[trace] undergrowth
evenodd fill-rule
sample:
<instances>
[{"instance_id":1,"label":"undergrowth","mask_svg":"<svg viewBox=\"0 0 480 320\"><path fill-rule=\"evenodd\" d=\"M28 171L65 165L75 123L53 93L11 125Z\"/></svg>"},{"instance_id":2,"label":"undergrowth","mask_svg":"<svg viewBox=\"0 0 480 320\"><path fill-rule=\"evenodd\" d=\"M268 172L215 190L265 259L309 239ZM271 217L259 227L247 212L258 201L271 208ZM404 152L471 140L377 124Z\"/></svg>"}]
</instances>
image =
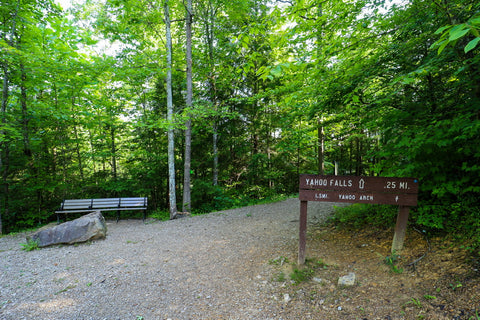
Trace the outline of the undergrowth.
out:
<instances>
[{"instance_id":1,"label":"undergrowth","mask_svg":"<svg viewBox=\"0 0 480 320\"><path fill-rule=\"evenodd\" d=\"M290 275L290 279L294 282L295 285L301 284L299 283L305 282L313 278L317 269L325 269L329 266L321 259L315 259L317 260L307 258L303 266L294 268Z\"/></svg>"},{"instance_id":2,"label":"undergrowth","mask_svg":"<svg viewBox=\"0 0 480 320\"><path fill-rule=\"evenodd\" d=\"M388 266L389 266L392 273L396 273L398 274L403 272L403 268L399 267L398 268L399 258L400 258L396 253L392 253L392 254L386 257L385 256L384 263Z\"/></svg>"},{"instance_id":3,"label":"undergrowth","mask_svg":"<svg viewBox=\"0 0 480 320\"><path fill-rule=\"evenodd\" d=\"M227 210L232 209L261 204L266 204L280 201L285 200L291 197L294 197L294 195L279 194L266 198L249 198L245 197L237 199L230 198L224 195L218 198L216 205L208 204L204 204L197 208L194 207L192 211L192 215L200 215L223 210ZM149 214L149 217L152 218L163 221L170 220L170 215L168 211L163 209L159 209Z\"/></svg>"},{"instance_id":4,"label":"undergrowth","mask_svg":"<svg viewBox=\"0 0 480 320\"><path fill-rule=\"evenodd\" d=\"M340 227L355 229L359 229L366 226L371 227L379 227L383 228L386 226L390 226L394 225L396 216L398 210L396 206L382 205L354 204L346 207L335 207L334 215L330 218L330 222Z\"/></svg>"},{"instance_id":5,"label":"undergrowth","mask_svg":"<svg viewBox=\"0 0 480 320\"><path fill-rule=\"evenodd\" d=\"M428 237L436 236L440 237L453 239L459 248L463 249L473 256L480 257L480 235L477 230L480 226L480 220L471 218L475 216L480 216L480 212L476 213L478 208L471 207L467 209L463 206L443 206L435 206L437 215L435 219L431 218L434 216L433 212L427 215L425 211L432 210L432 206L424 206L412 209L409 218L409 224L414 225L419 229ZM336 207L333 215L329 220L329 222L340 228L351 229L373 228L384 229L394 228L398 211L398 206L382 205L360 204L354 204L346 207ZM456 220L443 218L448 210L452 215L457 216ZM460 218L462 211L465 216L463 222Z\"/></svg>"},{"instance_id":6,"label":"undergrowth","mask_svg":"<svg viewBox=\"0 0 480 320\"><path fill-rule=\"evenodd\" d=\"M32 240L30 239L26 242L28 243L21 243L22 248L23 246L22 250L27 251L31 251L39 249L38 242L39 241Z\"/></svg>"}]
</instances>

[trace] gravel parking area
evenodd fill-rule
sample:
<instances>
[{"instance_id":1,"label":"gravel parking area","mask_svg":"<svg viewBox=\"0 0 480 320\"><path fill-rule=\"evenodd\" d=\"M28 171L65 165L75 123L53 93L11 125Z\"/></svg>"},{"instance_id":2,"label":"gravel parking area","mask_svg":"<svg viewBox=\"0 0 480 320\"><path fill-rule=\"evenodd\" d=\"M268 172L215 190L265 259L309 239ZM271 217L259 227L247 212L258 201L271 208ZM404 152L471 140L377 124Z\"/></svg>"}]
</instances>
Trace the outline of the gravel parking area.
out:
<instances>
[{"instance_id":1,"label":"gravel parking area","mask_svg":"<svg viewBox=\"0 0 480 320\"><path fill-rule=\"evenodd\" d=\"M29 252L23 251L20 244L25 242L25 233L0 238L0 319L221 319L283 319L284 296L272 294L272 286L279 286L272 279L272 265L268 262L280 256L296 256L298 237L299 199L289 199L278 203L253 206L164 222L150 220L144 225L141 220L122 220L118 223L108 221L107 239L79 245L50 247ZM309 223L323 221L332 211L333 203L309 202Z\"/></svg>"}]
</instances>

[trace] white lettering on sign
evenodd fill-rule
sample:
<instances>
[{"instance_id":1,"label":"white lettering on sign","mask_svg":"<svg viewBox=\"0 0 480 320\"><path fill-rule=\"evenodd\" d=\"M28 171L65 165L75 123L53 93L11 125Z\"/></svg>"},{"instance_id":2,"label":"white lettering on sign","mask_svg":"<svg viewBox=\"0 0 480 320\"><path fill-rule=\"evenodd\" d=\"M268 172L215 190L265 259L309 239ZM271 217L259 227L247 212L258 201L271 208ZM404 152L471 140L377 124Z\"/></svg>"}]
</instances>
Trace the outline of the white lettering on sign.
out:
<instances>
[{"instance_id":1,"label":"white lettering on sign","mask_svg":"<svg viewBox=\"0 0 480 320\"><path fill-rule=\"evenodd\" d=\"M399 182L397 186L397 183L394 181L387 181L386 184L387 185L383 188L390 189L397 189L407 190L409 189L408 184L408 182Z\"/></svg>"},{"instance_id":2,"label":"white lettering on sign","mask_svg":"<svg viewBox=\"0 0 480 320\"><path fill-rule=\"evenodd\" d=\"M373 201L374 199L373 195L361 195L359 199L359 200L368 201Z\"/></svg>"},{"instance_id":3,"label":"white lettering on sign","mask_svg":"<svg viewBox=\"0 0 480 320\"><path fill-rule=\"evenodd\" d=\"M343 187L352 187L352 180L348 180L344 179L345 180L330 179L330 186Z\"/></svg>"},{"instance_id":4,"label":"white lettering on sign","mask_svg":"<svg viewBox=\"0 0 480 320\"><path fill-rule=\"evenodd\" d=\"M393 181L387 181L386 188L389 189L395 189L396 187L396 183L395 181L391 182Z\"/></svg>"},{"instance_id":5,"label":"white lettering on sign","mask_svg":"<svg viewBox=\"0 0 480 320\"><path fill-rule=\"evenodd\" d=\"M328 199L328 194L316 193L315 195L315 199Z\"/></svg>"},{"instance_id":6,"label":"white lettering on sign","mask_svg":"<svg viewBox=\"0 0 480 320\"><path fill-rule=\"evenodd\" d=\"M309 186L327 186L327 179L312 179L306 178L306 184Z\"/></svg>"},{"instance_id":7,"label":"white lettering on sign","mask_svg":"<svg viewBox=\"0 0 480 320\"><path fill-rule=\"evenodd\" d=\"M348 195L340 194L339 197L340 200L355 200L356 198L356 196L354 195L350 195L352 194Z\"/></svg>"}]
</instances>

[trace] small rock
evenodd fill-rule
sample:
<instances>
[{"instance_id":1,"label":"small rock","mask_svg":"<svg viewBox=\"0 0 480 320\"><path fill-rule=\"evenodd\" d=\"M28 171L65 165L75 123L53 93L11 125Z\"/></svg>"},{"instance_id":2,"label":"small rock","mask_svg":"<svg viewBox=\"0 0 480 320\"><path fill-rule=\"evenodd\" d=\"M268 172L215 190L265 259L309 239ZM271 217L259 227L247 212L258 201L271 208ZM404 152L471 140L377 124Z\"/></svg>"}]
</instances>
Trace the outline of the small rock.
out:
<instances>
[{"instance_id":1,"label":"small rock","mask_svg":"<svg viewBox=\"0 0 480 320\"><path fill-rule=\"evenodd\" d=\"M290 295L288 294L284 294L284 302L287 303L291 301Z\"/></svg>"},{"instance_id":2,"label":"small rock","mask_svg":"<svg viewBox=\"0 0 480 320\"><path fill-rule=\"evenodd\" d=\"M355 273L352 272L348 274L348 275L340 277L338 280L338 286L350 287L355 285L356 276Z\"/></svg>"},{"instance_id":3,"label":"small rock","mask_svg":"<svg viewBox=\"0 0 480 320\"><path fill-rule=\"evenodd\" d=\"M342 311L342 307L340 306L338 306L337 310L340 311Z\"/></svg>"},{"instance_id":4,"label":"small rock","mask_svg":"<svg viewBox=\"0 0 480 320\"><path fill-rule=\"evenodd\" d=\"M316 277L315 276L312 280L315 282L320 283L324 283L324 280L320 278Z\"/></svg>"},{"instance_id":5,"label":"small rock","mask_svg":"<svg viewBox=\"0 0 480 320\"><path fill-rule=\"evenodd\" d=\"M176 212L173 218L174 219L180 219L185 217L189 217L191 216L190 212Z\"/></svg>"}]
</instances>

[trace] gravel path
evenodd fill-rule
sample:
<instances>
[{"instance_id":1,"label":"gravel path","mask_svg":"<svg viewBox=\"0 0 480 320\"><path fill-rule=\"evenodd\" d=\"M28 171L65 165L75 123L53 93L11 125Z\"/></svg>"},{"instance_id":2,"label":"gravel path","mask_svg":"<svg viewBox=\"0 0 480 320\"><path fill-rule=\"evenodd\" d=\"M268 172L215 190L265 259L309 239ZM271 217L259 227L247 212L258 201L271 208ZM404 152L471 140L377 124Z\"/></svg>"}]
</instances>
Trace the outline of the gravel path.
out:
<instances>
[{"instance_id":1,"label":"gravel path","mask_svg":"<svg viewBox=\"0 0 480 320\"><path fill-rule=\"evenodd\" d=\"M29 252L23 251L19 243L25 243L25 234L0 238L0 319L208 319L282 319L283 297L272 294L272 267L269 261L280 256L296 257L298 248L299 199L289 199L278 203L247 207L165 222L151 221L145 224L138 220L124 220L117 223L108 221L107 239L87 244L46 248ZM321 221L332 212L332 203L309 202L309 223Z\"/></svg>"}]
</instances>

